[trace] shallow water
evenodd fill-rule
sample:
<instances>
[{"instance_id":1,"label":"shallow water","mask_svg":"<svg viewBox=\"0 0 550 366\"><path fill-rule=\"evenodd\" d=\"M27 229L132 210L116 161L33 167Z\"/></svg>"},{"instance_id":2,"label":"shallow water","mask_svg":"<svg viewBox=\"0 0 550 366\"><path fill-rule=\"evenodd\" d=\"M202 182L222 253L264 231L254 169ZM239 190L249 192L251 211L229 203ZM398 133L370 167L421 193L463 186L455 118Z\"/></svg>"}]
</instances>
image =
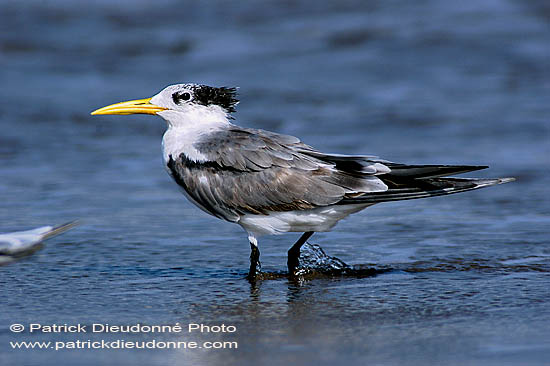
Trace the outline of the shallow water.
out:
<instances>
[{"instance_id":1,"label":"shallow water","mask_svg":"<svg viewBox=\"0 0 550 366\"><path fill-rule=\"evenodd\" d=\"M543 365L550 359L550 198L548 184L550 177L550 10L544 1L438 2L312 2L211 2L133 1L78 3L66 0L21 2L6 0L0 12L0 177L0 231L12 231L80 219L83 225L48 242L33 255L0 268L0 365L99 364L169 365L348 364ZM447 197L377 205L340 223L331 233L316 233L310 241L353 267L381 270L376 276L327 277L292 282L281 276L251 285L244 279L248 265L249 246L240 227L211 218L187 202L162 168L160 150L163 122L150 116L88 116L91 110L114 102L151 96L168 84L182 81L241 87L236 123L296 135L321 150L352 154L363 153L408 163L488 164L492 168L474 174L483 177L515 176L515 183ZM239 349L199 350L11 350L10 340L72 341L90 339L236 341ZM223 324L236 326L236 333L89 334L9 332L10 323L50 324ZM260 238L263 270L283 274L287 251L297 234Z\"/></svg>"}]
</instances>

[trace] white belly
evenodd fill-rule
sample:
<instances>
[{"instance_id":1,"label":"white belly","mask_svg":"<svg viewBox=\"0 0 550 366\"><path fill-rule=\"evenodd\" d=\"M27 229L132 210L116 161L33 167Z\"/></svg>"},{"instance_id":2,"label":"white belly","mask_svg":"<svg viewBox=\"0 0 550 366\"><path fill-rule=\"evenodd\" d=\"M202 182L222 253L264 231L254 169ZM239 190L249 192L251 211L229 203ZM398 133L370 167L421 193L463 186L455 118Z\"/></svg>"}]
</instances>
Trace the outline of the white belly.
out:
<instances>
[{"instance_id":1,"label":"white belly","mask_svg":"<svg viewBox=\"0 0 550 366\"><path fill-rule=\"evenodd\" d=\"M238 222L246 231L257 236L269 234L281 234L286 232L329 231L335 226L338 221L373 204L357 204L355 205L337 205L317 208L309 210L281 212L273 212L268 215L257 215L247 214L242 216Z\"/></svg>"}]
</instances>

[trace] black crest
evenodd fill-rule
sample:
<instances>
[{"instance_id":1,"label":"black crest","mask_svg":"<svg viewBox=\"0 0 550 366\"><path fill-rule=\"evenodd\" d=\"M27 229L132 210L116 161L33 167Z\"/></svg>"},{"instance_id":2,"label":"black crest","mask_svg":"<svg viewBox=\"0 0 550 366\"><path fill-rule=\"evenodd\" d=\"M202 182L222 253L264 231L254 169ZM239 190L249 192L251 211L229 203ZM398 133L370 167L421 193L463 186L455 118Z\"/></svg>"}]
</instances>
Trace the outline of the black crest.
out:
<instances>
[{"instance_id":1,"label":"black crest","mask_svg":"<svg viewBox=\"0 0 550 366\"><path fill-rule=\"evenodd\" d=\"M228 87L212 87L204 85L197 85L194 89L194 98L195 102L208 106L209 105L217 105L223 108L230 113L235 112L235 106L239 101L237 98L237 89Z\"/></svg>"}]
</instances>

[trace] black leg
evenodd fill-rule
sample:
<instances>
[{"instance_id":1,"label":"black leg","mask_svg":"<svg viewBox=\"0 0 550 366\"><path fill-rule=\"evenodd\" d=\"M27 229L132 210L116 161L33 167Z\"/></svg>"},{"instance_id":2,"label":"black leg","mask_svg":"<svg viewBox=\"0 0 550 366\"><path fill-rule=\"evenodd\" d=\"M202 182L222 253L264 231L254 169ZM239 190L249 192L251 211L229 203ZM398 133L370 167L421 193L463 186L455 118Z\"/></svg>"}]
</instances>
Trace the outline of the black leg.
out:
<instances>
[{"instance_id":1,"label":"black leg","mask_svg":"<svg viewBox=\"0 0 550 366\"><path fill-rule=\"evenodd\" d=\"M311 231L309 232L305 232L298 240L288 251L288 259L287 263L290 276L293 275L295 271L299 264L300 251L301 247L315 232Z\"/></svg>"},{"instance_id":2,"label":"black leg","mask_svg":"<svg viewBox=\"0 0 550 366\"><path fill-rule=\"evenodd\" d=\"M250 256L250 267L249 272L247 277L250 281L254 281L256 277L256 275L260 273L261 271L261 264L259 259L260 257L260 253L259 249L257 245L257 242L254 237L254 240L250 240L251 253Z\"/></svg>"}]
</instances>

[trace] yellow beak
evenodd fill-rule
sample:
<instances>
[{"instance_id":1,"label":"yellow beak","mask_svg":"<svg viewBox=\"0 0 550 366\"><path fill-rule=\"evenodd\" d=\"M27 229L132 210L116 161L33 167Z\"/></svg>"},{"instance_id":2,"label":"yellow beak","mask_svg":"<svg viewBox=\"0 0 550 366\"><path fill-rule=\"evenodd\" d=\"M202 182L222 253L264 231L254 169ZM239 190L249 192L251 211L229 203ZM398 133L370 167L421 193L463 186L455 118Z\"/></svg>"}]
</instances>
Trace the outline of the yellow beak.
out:
<instances>
[{"instance_id":1,"label":"yellow beak","mask_svg":"<svg viewBox=\"0 0 550 366\"><path fill-rule=\"evenodd\" d=\"M113 114L118 115L141 114L157 114L155 113L168 109L150 103L151 98L147 98L145 99L133 100L114 104L101 108L91 112L91 115L100 115Z\"/></svg>"}]
</instances>

